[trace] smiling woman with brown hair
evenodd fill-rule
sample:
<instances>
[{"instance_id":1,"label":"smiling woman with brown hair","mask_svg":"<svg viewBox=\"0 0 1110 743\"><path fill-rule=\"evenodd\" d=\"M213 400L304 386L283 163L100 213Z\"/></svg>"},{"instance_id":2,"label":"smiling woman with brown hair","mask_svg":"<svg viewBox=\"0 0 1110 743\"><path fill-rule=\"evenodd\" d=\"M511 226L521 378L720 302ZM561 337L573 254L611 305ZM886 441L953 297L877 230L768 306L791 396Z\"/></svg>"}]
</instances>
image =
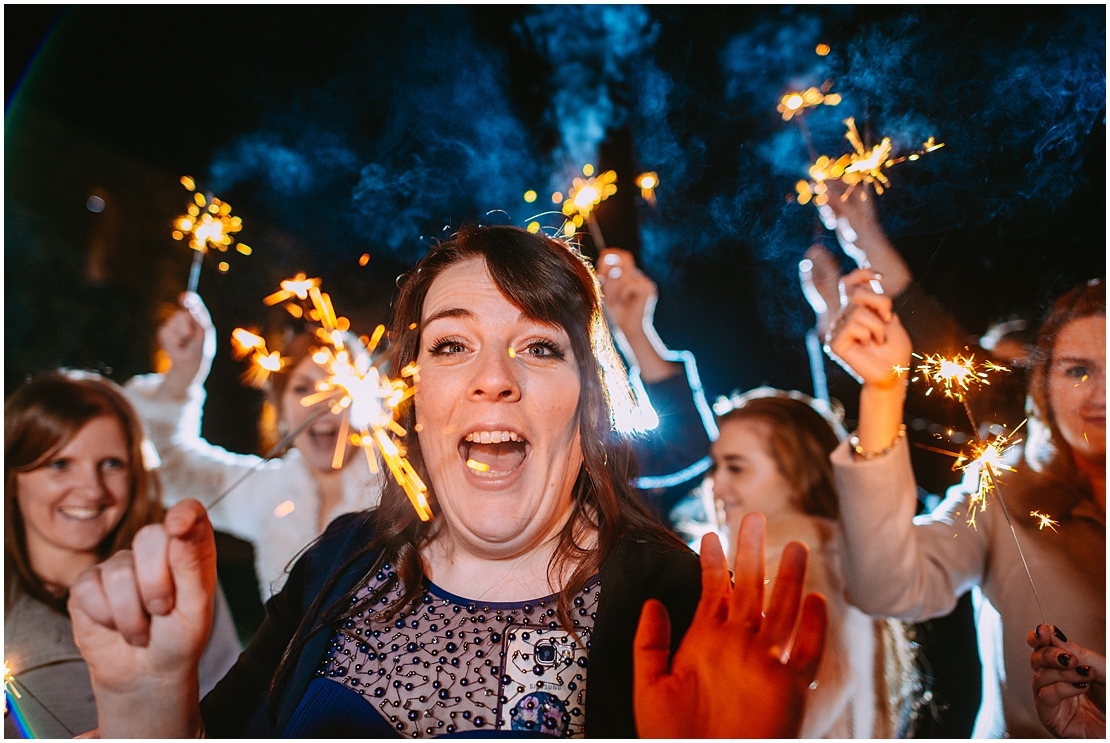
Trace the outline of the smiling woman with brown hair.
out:
<instances>
[{"instance_id":1,"label":"smiling woman with brown hair","mask_svg":"<svg viewBox=\"0 0 1110 743\"><path fill-rule=\"evenodd\" d=\"M18 388L5 402L5 660L26 695L19 702L21 716L38 737L60 737L83 732L97 726L97 711L86 665L76 646L66 604L71 586L83 571L129 547L142 526L160 521L163 515L156 473L147 470L151 462L143 450L143 431L135 412L118 386L94 373L64 370L44 374ZM228 610L221 595L215 625L200 662L199 690L208 691L227 670L240 649ZM18 736L13 716L5 718L7 737Z\"/></svg>"},{"instance_id":2,"label":"smiling woman with brown hair","mask_svg":"<svg viewBox=\"0 0 1110 743\"><path fill-rule=\"evenodd\" d=\"M693 618L700 586L698 559L640 505L630 485L629 445L613 428L632 408L632 396L602 319L599 288L587 263L566 244L510 227L466 229L432 250L409 276L394 307L392 364L419 366L416 394L401 419L408 458L427 485L434 519L421 522L400 486L390 480L377 510L340 517L295 565L284 589L267 604L267 619L239 662L198 709L188 693L195 683L195 659L213 579L211 529L198 503L186 501L168 513L164 526L140 532L130 553L83 575L70 602L102 712L102 732L108 736L291 736L442 735L476 733L633 737L633 636L642 608L650 598L643 653L674 649ZM801 601L799 568L804 573L805 549L795 545L786 589L776 592L778 638L764 643L749 616L750 643L733 667L789 710L800 706L820 653L825 617L819 597ZM801 606L802 641L790 661L783 660ZM768 730L791 730L797 721L772 714ZM650 678L664 679L666 660L654 654ZM695 695L703 688L692 671L681 687ZM703 719L691 708L683 713L697 730ZM717 646L710 660L738 657ZM706 658L702 647L684 658Z\"/></svg>"}]
</instances>

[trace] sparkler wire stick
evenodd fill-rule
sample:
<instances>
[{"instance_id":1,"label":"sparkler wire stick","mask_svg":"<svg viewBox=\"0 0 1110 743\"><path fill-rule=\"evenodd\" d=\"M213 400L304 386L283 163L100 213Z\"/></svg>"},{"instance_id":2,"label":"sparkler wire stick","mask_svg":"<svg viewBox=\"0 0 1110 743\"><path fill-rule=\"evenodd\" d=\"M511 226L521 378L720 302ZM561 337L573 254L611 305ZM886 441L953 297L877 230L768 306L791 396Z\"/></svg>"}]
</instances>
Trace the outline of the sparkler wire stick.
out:
<instances>
[{"instance_id":1,"label":"sparkler wire stick","mask_svg":"<svg viewBox=\"0 0 1110 743\"><path fill-rule=\"evenodd\" d=\"M1048 624L1032 575L1001 491L998 479L991 474L990 465L984 462L983 466L988 468L987 474L993 486L1006 521L1009 527L1028 579L1044 624ZM969 405L966 395L961 395L961 401L970 422L975 433L976 439L981 445L983 444L976 421Z\"/></svg>"},{"instance_id":2,"label":"sparkler wire stick","mask_svg":"<svg viewBox=\"0 0 1110 743\"><path fill-rule=\"evenodd\" d=\"M829 395L824 367L824 356L821 343L816 328L810 328L806 333L805 340L810 366L815 395L819 399L826 403L829 403Z\"/></svg>"},{"instance_id":3,"label":"sparkler wire stick","mask_svg":"<svg viewBox=\"0 0 1110 743\"><path fill-rule=\"evenodd\" d=\"M188 292L196 293L199 283L199 279L204 256L204 251L197 250L194 253L189 276L187 288Z\"/></svg>"},{"instance_id":4,"label":"sparkler wire stick","mask_svg":"<svg viewBox=\"0 0 1110 743\"><path fill-rule=\"evenodd\" d=\"M224 498L235 489L261 466L278 455L302 432L330 411L330 407L324 405L296 428L280 440L253 466L236 481L213 499L205 508L209 510L214 507Z\"/></svg>"}]
</instances>

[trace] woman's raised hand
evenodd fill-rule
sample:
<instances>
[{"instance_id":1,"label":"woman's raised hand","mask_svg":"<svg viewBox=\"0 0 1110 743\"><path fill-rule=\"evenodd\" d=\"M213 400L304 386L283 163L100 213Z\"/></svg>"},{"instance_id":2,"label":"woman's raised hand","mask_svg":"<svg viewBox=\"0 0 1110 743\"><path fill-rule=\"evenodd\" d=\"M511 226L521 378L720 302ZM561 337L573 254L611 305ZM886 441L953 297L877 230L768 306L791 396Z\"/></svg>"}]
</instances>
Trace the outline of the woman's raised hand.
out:
<instances>
[{"instance_id":1,"label":"woman's raised hand","mask_svg":"<svg viewBox=\"0 0 1110 743\"><path fill-rule=\"evenodd\" d=\"M1029 634L1028 643L1034 649L1031 658L1034 700L1041 722L1049 732L1058 737L1069 738L1106 738L1105 701L1106 665L1104 656L1063 639L1064 635L1054 628L1042 624Z\"/></svg>"},{"instance_id":2,"label":"woman's raised hand","mask_svg":"<svg viewBox=\"0 0 1110 743\"><path fill-rule=\"evenodd\" d=\"M157 394L163 399L186 400L189 387L197 380L202 381L207 378L216 350L216 333L209 313L198 293L186 292L179 297L181 306L159 329L157 335L161 347L171 361L171 365Z\"/></svg>"},{"instance_id":3,"label":"woman's raised hand","mask_svg":"<svg viewBox=\"0 0 1110 743\"><path fill-rule=\"evenodd\" d=\"M701 544L702 594L695 616L674 657L669 663L670 623L665 606L651 599L643 607L634 647L634 711L640 737L665 738L752 737L779 738L796 736L801 725L807 691L814 680L823 653L827 623L827 602L818 594L802 595L808 552L803 544L794 541L785 548L768 607L764 613L765 519L761 514L748 514L741 524L734 568L735 586L730 579L725 555L715 534L706 534Z\"/></svg>"},{"instance_id":4,"label":"woman's raised hand","mask_svg":"<svg viewBox=\"0 0 1110 743\"><path fill-rule=\"evenodd\" d=\"M647 383L658 382L675 375L681 367L676 363L665 360L667 349L657 334L652 323L658 292L655 283L636 267L633 255L628 251L616 248L606 248L599 257L597 273L602 284L604 305L610 317L623 335L628 347L622 346L621 350L632 355L640 370L641 378Z\"/></svg>"},{"instance_id":5,"label":"woman's raised hand","mask_svg":"<svg viewBox=\"0 0 1110 743\"><path fill-rule=\"evenodd\" d=\"M613 320L626 336L630 337L642 331L642 325L649 301L653 304L658 295L655 283L636 267L635 260L630 252L619 248L606 248L599 257L597 271L603 286L603 301Z\"/></svg>"},{"instance_id":6,"label":"woman's raised hand","mask_svg":"<svg viewBox=\"0 0 1110 743\"><path fill-rule=\"evenodd\" d=\"M136 534L132 547L83 572L71 589L68 607L77 643L88 665L97 703L102 737L194 737L200 732L198 664L210 632L216 576L216 554L213 530L202 504L191 499L180 502L168 511L162 524L147 525Z\"/></svg>"},{"instance_id":7,"label":"woman's raised hand","mask_svg":"<svg viewBox=\"0 0 1110 743\"><path fill-rule=\"evenodd\" d=\"M868 269L858 269L841 279L841 307L826 336L826 352L864 385L879 388L892 388L901 381L897 369L907 368L910 362L912 347L909 337L893 309L890 296L875 294L870 283L881 278L877 273Z\"/></svg>"}]
</instances>

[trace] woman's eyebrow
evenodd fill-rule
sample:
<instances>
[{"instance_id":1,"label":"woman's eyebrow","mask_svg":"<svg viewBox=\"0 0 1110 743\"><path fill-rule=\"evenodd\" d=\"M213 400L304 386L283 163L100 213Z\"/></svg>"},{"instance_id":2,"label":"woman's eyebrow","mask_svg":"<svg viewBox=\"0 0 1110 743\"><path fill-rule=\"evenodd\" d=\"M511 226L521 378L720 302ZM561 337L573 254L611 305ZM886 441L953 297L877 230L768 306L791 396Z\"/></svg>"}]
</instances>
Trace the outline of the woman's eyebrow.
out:
<instances>
[{"instance_id":1,"label":"woman's eyebrow","mask_svg":"<svg viewBox=\"0 0 1110 743\"><path fill-rule=\"evenodd\" d=\"M475 315L472 311L464 308L450 308L435 312L423 323L427 325L437 320L451 318L475 319Z\"/></svg>"},{"instance_id":2,"label":"woman's eyebrow","mask_svg":"<svg viewBox=\"0 0 1110 743\"><path fill-rule=\"evenodd\" d=\"M1066 356L1062 356L1055 359L1056 363L1088 363L1092 360L1088 357Z\"/></svg>"}]
</instances>

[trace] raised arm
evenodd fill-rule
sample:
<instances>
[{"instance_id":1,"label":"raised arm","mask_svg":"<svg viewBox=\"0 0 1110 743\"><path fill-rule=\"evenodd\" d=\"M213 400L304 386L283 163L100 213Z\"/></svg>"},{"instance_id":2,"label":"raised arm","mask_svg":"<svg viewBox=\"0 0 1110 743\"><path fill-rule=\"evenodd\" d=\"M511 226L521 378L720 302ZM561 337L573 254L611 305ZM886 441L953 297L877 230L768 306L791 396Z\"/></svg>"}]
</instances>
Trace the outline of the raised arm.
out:
<instances>
[{"instance_id":1,"label":"raised arm","mask_svg":"<svg viewBox=\"0 0 1110 743\"><path fill-rule=\"evenodd\" d=\"M205 393L204 386L215 352L215 330L208 312L198 295L187 293L182 296L181 307L158 331L159 342L172 363L164 375L151 374L132 378L125 387L125 391L139 414L161 460L159 472L164 488L164 499L169 505L189 497L207 503L259 463L259 457L233 453L205 441L200 435ZM240 499L224 499L209 515L216 528L248 540L257 538L256 515L251 510L251 501ZM280 467L281 462L272 462L264 467Z\"/></svg>"},{"instance_id":2,"label":"raised arm","mask_svg":"<svg viewBox=\"0 0 1110 743\"><path fill-rule=\"evenodd\" d=\"M978 531L965 525L967 498L954 494L931 515L914 521L916 486L901 420L908 376L894 370L909 367L911 347L907 334L891 308L890 298L871 291L866 271L858 271L856 282L847 282L848 301L835 320L828 341L829 355L861 378L859 434L836 449L831 457L839 496L845 543L845 566L852 602L867 613L916 621L950 612L961 592L980 581L985 565L989 523L981 524Z\"/></svg>"}]
</instances>

